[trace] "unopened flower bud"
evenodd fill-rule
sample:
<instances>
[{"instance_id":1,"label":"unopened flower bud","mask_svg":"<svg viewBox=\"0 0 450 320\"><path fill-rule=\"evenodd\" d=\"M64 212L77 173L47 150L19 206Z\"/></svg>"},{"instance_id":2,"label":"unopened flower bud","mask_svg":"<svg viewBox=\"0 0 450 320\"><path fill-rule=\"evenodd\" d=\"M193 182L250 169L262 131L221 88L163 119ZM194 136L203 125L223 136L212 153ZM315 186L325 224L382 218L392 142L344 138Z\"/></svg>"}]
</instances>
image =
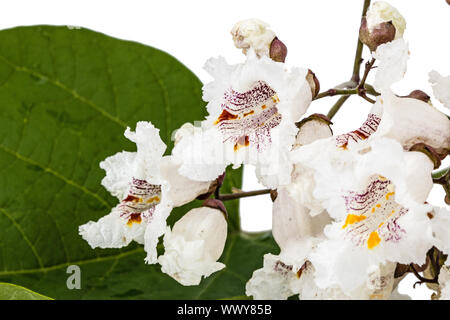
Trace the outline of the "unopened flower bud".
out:
<instances>
[{"instance_id":1,"label":"unopened flower bud","mask_svg":"<svg viewBox=\"0 0 450 320\"><path fill-rule=\"evenodd\" d=\"M265 56L269 57L272 43L275 38L275 33L268 28L267 30L268 24L258 19L249 19L240 21L235 24L231 31L234 43L237 48L241 49L245 55L249 49L253 49L258 57ZM281 50L281 45L277 43L274 49L278 55Z\"/></svg>"},{"instance_id":2,"label":"unopened flower bud","mask_svg":"<svg viewBox=\"0 0 450 320\"><path fill-rule=\"evenodd\" d=\"M368 46L371 51L376 51L377 47L382 44L392 41L395 37L396 31L391 21L381 23L376 26L370 31L367 25L365 16L362 20L359 35L361 42Z\"/></svg>"},{"instance_id":3,"label":"unopened flower bud","mask_svg":"<svg viewBox=\"0 0 450 320\"><path fill-rule=\"evenodd\" d=\"M371 51L375 51L378 46L380 45L402 37L406 26L406 22L396 8L383 1L379 1L372 4L372 5L367 12L366 16L362 20L360 30L360 40L369 47Z\"/></svg>"},{"instance_id":4,"label":"unopened flower bud","mask_svg":"<svg viewBox=\"0 0 450 320\"><path fill-rule=\"evenodd\" d=\"M206 277L215 272L224 268L224 264L217 262L222 254L225 244L227 236L227 223L221 210L209 207L194 208L176 222L172 230L168 227L164 238L165 253L158 258L162 272L166 273L183 285L187 286L192 285L198 285L202 277Z\"/></svg>"},{"instance_id":5,"label":"unopened flower bud","mask_svg":"<svg viewBox=\"0 0 450 320\"><path fill-rule=\"evenodd\" d=\"M306 77L306 79L311 89L312 97L313 100L318 94L320 90L320 85L319 81L314 72L312 72L309 68Z\"/></svg>"},{"instance_id":6,"label":"unopened flower bud","mask_svg":"<svg viewBox=\"0 0 450 320\"><path fill-rule=\"evenodd\" d=\"M331 120L322 114L312 114L312 115L296 123L297 128L299 128L293 150L301 146L309 144L318 139L327 138L332 135L332 131L330 126L332 125Z\"/></svg>"},{"instance_id":7,"label":"unopened flower bud","mask_svg":"<svg viewBox=\"0 0 450 320\"><path fill-rule=\"evenodd\" d=\"M287 54L287 48L285 44L277 38L273 38L275 39L271 42L270 48L269 55L271 59L277 62L285 62L285 61Z\"/></svg>"}]
</instances>

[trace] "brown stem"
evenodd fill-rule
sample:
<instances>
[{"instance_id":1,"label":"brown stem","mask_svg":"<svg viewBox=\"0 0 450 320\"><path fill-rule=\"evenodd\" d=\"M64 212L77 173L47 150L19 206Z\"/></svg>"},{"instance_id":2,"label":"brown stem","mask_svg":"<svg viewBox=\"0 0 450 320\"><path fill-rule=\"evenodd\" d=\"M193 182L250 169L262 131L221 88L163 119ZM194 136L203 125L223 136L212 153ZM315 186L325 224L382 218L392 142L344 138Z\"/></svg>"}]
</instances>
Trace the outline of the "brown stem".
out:
<instances>
[{"instance_id":1,"label":"brown stem","mask_svg":"<svg viewBox=\"0 0 450 320\"><path fill-rule=\"evenodd\" d=\"M263 190L259 190L244 192L240 192L229 194L223 194L219 195L219 200L224 201L233 200L241 198L255 196L259 195L268 194L271 192L271 189L261 189Z\"/></svg>"},{"instance_id":2,"label":"brown stem","mask_svg":"<svg viewBox=\"0 0 450 320\"><path fill-rule=\"evenodd\" d=\"M372 58L371 60L366 63L364 72L363 77L358 85L356 89L357 89L358 95L365 99L367 101L373 104L375 103L375 100L371 99L372 98L367 97L365 83L367 79L367 77L375 62L375 58Z\"/></svg>"},{"instance_id":3,"label":"brown stem","mask_svg":"<svg viewBox=\"0 0 450 320\"><path fill-rule=\"evenodd\" d=\"M438 283L438 277L436 277L433 279L428 279L421 276L415 268L413 264L410 264L410 267L414 274L419 280L419 281L414 284L413 287L414 289L417 284L428 283Z\"/></svg>"},{"instance_id":4,"label":"brown stem","mask_svg":"<svg viewBox=\"0 0 450 320\"><path fill-rule=\"evenodd\" d=\"M358 35L358 39L357 46L355 54L353 69L352 76L351 80L355 82L355 83L359 83L360 77L360 67L362 60L363 44L360 40L359 37L359 33ZM371 1L369 0L365 0L363 6L362 15L361 13L361 18L365 16Z\"/></svg>"},{"instance_id":5,"label":"brown stem","mask_svg":"<svg viewBox=\"0 0 450 320\"><path fill-rule=\"evenodd\" d=\"M365 84L367 77L375 62L375 58L372 58L371 60L367 62L365 66L365 70L363 76L363 77L357 87L357 89L362 90L365 92Z\"/></svg>"},{"instance_id":6,"label":"brown stem","mask_svg":"<svg viewBox=\"0 0 450 320\"><path fill-rule=\"evenodd\" d=\"M358 94L358 91L355 89L341 89L333 88L318 94L314 99L315 100L330 96L339 95L347 95Z\"/></svg>"}]
</instances>

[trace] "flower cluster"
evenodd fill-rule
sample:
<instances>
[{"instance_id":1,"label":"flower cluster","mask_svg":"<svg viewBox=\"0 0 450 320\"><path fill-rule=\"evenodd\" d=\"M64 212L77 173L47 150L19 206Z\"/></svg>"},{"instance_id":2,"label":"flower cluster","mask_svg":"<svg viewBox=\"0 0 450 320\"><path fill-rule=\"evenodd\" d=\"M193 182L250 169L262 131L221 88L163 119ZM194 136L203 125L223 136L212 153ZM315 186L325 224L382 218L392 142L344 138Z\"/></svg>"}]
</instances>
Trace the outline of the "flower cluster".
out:
<instances>
[{"instance_id":1,"label":"flower cluster","mask_svg":"<svg viewBox=\"0 0 450 320\"><path fill-rule=\"evenodd\" d=\"M429 274L436 285L437 297L450 298L450 263L444 259L450 252L450 211L430 205L427 200L434 183L438 180L450 193L449 172L444 170L433 180L433 170L437 169L450 150L450 118L433 106L430 97L418 89L407 96L398 96L391 86L403 78L410 53L403 34L407 24L400 13L387 3L380 1L372 4L362 20L359 39L370 49L372 58L367 64L362 80L357 77L345 94L358 94L373 104L363 124L348 133L333 136L330 119L320 114L303 117L312 101L326 95L319 94L319 83L312 70L286 67L287 48L264 22L254 19L237 22L231 32L236 47L244 52L245 60L232 66L223 57L209 59L204 67L214 79L202 88L208 116L198 125L186 124L176 131L174 147L170 155L164 156L166 146L159 136L159 131L150 122L138 122L134 132L128 128L124 135L138 146L136 152L119 152L99 164L106 172L102 185L121 202L99 221L79 226L80 235L94 248L120 248L134 241L144 245L147 264L160 263L162 271L184 285L198 285L201 279L225 267L219 260L227 239L227 213L218 194L227 166L255 165L258 180L274 193L272 234L281 251L278 255L267 253L263 259L263 268L254 271L246 286L246 294L256 299L285 299L296 294L301 299L380 299L399 298L396 287L407 272ZM435 98L450 108L450 78L431 70L429 77ZM200 197L206 200L202 207L190 210L170 228L165 222L173 209ZM369 90L365 80L376 62L377 68L371 93L375 100L368 97ZM158 256L157 244L163 234L164 254ZM339 89L330 89L329 95L339 94Z\"/></svg>"}]
</instances>

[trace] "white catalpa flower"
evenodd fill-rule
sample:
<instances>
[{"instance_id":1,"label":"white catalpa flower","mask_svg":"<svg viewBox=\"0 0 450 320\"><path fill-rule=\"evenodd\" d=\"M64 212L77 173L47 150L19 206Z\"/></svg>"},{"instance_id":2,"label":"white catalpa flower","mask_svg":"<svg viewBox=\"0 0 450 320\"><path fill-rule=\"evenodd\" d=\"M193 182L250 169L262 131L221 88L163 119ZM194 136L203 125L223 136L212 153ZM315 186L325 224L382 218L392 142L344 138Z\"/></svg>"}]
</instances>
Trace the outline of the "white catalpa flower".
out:
<instances>
[{"instance_id":1,"label":"white catalpa flower","mask_svg":"<svg viewBox=\"0 0 450 320\"><path fill-rule=\"evenodd\" d=\"M235 46L243 51L244 55L248 53L249 49L253 49L258 57L264 56L269 57L269 52L271 43L275 38L275 33L267 28L268 24L258 19L248 19L237 22L232 29L231 32Z\"/></svg>"},{"instance_id":2,"label":"white catalpa flower","mask_svg":"<svg viewBox=\"0 0 450 320\"><path fill-rule=\"evenodd\" d=\"M324 229L328 240L320 242L314 252L309 257L316 271L316 282L319 287L324 288L337 286L348 293L364 284L368 276L367 271L371 266L392 262L423 264L427 250L434 245L430 220L427 215L430 210L429 206L424 204L433 185L431 175L433 164L424 153L416 152L406 152L398 141L382 137L365 141L347 141L346 149L338 148L323 158L324 142L318 141L294 151L297 162L314 170L315 186L314 195L335 221Z\"/></svg>"},{"instance_id":3,"label":"white catalpa flower","mask_svg":"<svg viewBox=\"0 0 450 320\"><path fill-rule=\"evenodd\" d=\"M429 74L429 80L432 85L433 93L434 95L445 107L450 109L450 76L442 77L438 72L433 70Z\"/></svg>"},{"instance_id":4,"label":"white catalpa flower","mask_svg":"<svg viewBox=\"0 0 450 320\"><path fill-rule=\"evenodd\" d=\"M276 256L267 253L264 257L264 264L263 268L256 270L246 286L246 294L253 297L256 300L284 300L291 296L298 294L300 300L379 300L388 299L392 297L394 282L394 273L396 264L392 263L378 266L371 266L367 271L367 279L365 283L359 287L349 292L345 292L338 287L333 287L321 288L316 285L315 278L315 270L310 261L306 261L302 268L295 272L292 266L285 264Z\"/></svg>"},{"instance_id":5,"label":"white catalpa flower","mask_svg":"<svg viewBox=\"0 0 450 320\"><path fill-rule=\"evenodd\" d=\"M367 26L369 31L373 31L376 27L382 23L387 22L392 22L395 28L395 38L393 39L398 39L402 37L406 28L406 22L402 15L400 14L398 10L386 2L382 1L375 1L368 10L366 14Z\"/></svg>"},{"instance_id":6,"label":"white catalpa flower","mask_svg":"<svg viewBox=\"0 0 450 320\"><path fill-rule=\"evenodd\" d=\"M450 300L450 267L446 266L443 266L440 271L439 278L438 277L440 295L439 299L442 300Z\"/></svg>"},{"instance_id":7,"label":"white catalpa flower","mask_svg":"<svg viewBox=\"0 0 450 320\"><path fill-rule=\"evenodd\" d=\"M292 184L278 188L272 211L272 233L281 251L279 255L265 254L263 268L256 270L246 286L246 294L257 299L270 299L281 300L298 293L299 280L302 270L304 270L308 255L322 235L324 226L332 221L325 212L312 217L309 209L303 205L300 198L296 197L302 187L308 185L302 180L310 180L310 177L300 172L294 172ZM307 144L317 139L330 136L331 132L327 123L320 119L309 118L300 124L300 129L296 139L295 147ZM296 186L294 196L290 192L297 183L302 186Z\"/></svg>"},{"instance_id":8,"label":"white catalpa flower","mask_svg":"<svg viewBox=\"0 0 450 320\"><path fill-rule=\"evenodd\" d=\"M394 273L396 265L395 263L390 263L370 266L367 270L367 281L359 287L348 292L345 292L338 287L333 287L321 288L316 285L315 278L315 270L310 261L306 266L301 275L302 282L300 286L299 299L304 300L382 300L391 299L394 285Z\"/></svg>"},{"instance_id":9,"label":"white catalpa flower","mask_svg":"<svg viewBox=\"0 0 450 320\"><path fill-rule=\"evenodd\" d=\"M127 245L133 240L144 245L147 253L146 262L151 263L156 263L156 247L159 237L164 234L166 227L166 220L173 207L181 205L194 199L200 194L207 192L209 188L209 182L202 183L191 181L177 174L178 164L170 157L163 157L166 146L159 136L159 131L150 122L138 122L134 133L128 127L124 135L137 144L137 152L120 152L113 156L106 158L99 166L107 172L102 184L110 193L118 198L120 202L109 214L95 222L91 221L79 227L80 234L89 244L93 248L119 248Z\"/></svg>"},{"instance_id":10,"label":"white catalpa flower","mask_svg":"<svg viewBox=\"0 0 450 320\"><path fill-rule=\"evenodd\" d=\"M190 210L180 220L176 222L172 230L168 226L164 239L165 253L157 259L162 266L161 270L185 286L196 285L200 283L202 277L207 277L211 274L219 270L223 269L225 265L217 261L220 257L224 248L227 236L227 223L223 212L219 209L207 207L203 207Z\"/></svg>"},{"instance_id":11,"label":"white catalpa flower","mask_svg":"<svg viewBox=\"0 0 450 320\"><path fill-rule=\"evenodd\" d=\"M242 164L256 165L258 177L263 184L272 188L289 183L292 167L288 162L288 154L294 144L297 131L295 123L304 114L312 99L310 88L306 80L307 70L295 68L288 72L283 63L275 62L266 57L258 58L250 51L244 64L228 65L223 58L209 60L205 67L216 80L204 86L203 99L208 102L207 108L210 115L202 123L202 128L197 128L191 136L181 139L174 149L172 154L182 162L179 173L193 180L210 181L223 173L227 165L232 164L235 169Z\"/></svg>"}]
</instances>

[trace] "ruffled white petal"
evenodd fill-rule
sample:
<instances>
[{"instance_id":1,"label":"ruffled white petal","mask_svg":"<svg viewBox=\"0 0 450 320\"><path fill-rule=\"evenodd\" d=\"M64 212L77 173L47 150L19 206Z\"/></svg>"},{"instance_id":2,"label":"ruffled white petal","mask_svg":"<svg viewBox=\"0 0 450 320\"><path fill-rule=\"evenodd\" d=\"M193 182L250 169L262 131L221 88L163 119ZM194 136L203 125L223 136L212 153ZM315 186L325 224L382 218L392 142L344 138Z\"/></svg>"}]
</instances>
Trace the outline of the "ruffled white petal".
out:
<instances>
[{"instance_id":1,"label":"ruffled white petal","mask_svg":"<svg viewBox=\"0 0 450 320\"><path fill-rule=\"evenodd\" d=\"M409 58L409 51L407 43L402 38L380 45L372 55L379 61L374 82L374 88L381 93L389 91L392 84L402 79L406 71L407 66L407 62Z\"/></svg>"},{"instance_id":2,"label":"ruffled white petal","mask_svg":"<svg viewBox=\"0 0 450 320\"><path fill-rule=\"evenodd\" d=\"M231 32L235 46L241 49L245 55L249 49L253 49L258 56L269 56L269 51L271 43L275 37L275 35L273 31L267 28L268 24L258 19L248 19L237 22L232 29Z\"/></svg>"},{"instance_id":3,"label":"ruffled white petal","mask_svg":"<svg viewBox=\"0 0 450 320\"><path fill-rule=\"evenodd\" d=\"M433 235L436 241L435 246L445 254L450 254L450 211L445 208L438 207L434 207L431 214L432 218L431 221L432 225ZM450 266L450 262L447 258L446 264Z\"/></svg>"},{"instance_id":4,"label":"ruffled white petal","mask_svg":"<svg viewBox=\"0 0 450 320\"><path fill-rule=\"evenodd\" d=\"M368 28L371 30L379 24L385 22L393 21L392 22L396 30L395 39L398 39L402 37L405 29L406 29L406 22L402 15L400 14L398 10L386 2L382 1L375 1L368 10L366 15L367 23Z\"/></svg>"},{"instance_id":5,"label":"ruffled white petal","mask_svg":"<svg viewBox=\"0 0 450 320\"><path fill-rule=\"evenodd\" d=\"M140 243L143 243L143 236L145 229L145 224L137 224L127 225L127 221L120 217L120 211L115 207L111 213L103 217L96 222L91 221L79 227L79 233L89 244L93 248L120 248L128 245L132 241L134 240Z\"/></svg>"},{"instance_id":6,"label":"ruffled white petal","mask_svg":"<svg viewBox=\"0 0 450 320\"><path fill-rule=\"evenodd\" d=\"M166 156L162 158L161 167L161 174L164 180L167 181L170 186L169 193L169 198L171 199L173 207L179 207L196 199L200 195L207 193L210 188L212 182L208 181L204 182L191 180L179 174L178 170L181 164L176 161L173 156Z\"/></svg>"},{"instance_id":7,"label":"ruffled white petal","mask_svg":"<svg viewBox=\"0 0 450 320\"><path fill-rule=\"evenodd\" d=\"M172 155L175 161L181 164L178 170L179 174L189 179L196 181L206 182L214 180L225 171L228 162L225 157L221 134L214 128L207 130L196 127L191 135L187 135L176 144L172 151Z\"/></svg>"},{"instance_id":8,"label":"ruffled white petal","mask_svg":"<svg viewBox=\"0 0 450 320\"><path fill-rule=\"evenodd\" d=\"M436 71L432 70L429 74L429 80L432 86L434 96L442 103L445 107L450 109L450 76L445 76L447 77L442 76Z\"/></svg>"},{"instance_id":9,"label":"ruffled white petal","mask_svg":"<svg viewBox=\"0 0 450 320\"><path fill-rule=\"evenodd\" d=\"M440 274L438 279L439 285L440 296L439 300L450 300L450 268L445 266L441 268Z\"/></svg>"},{"instance_id":10,"label":"ruffled white petal","mask_svg":"<svg viewBox=\"0 0 450 320\"><path fill-rule=\"evenodd\" d=\"M400 98L389 93L381 95L377 100L376 104L380 105L383 111L381 121L377 131L373 135L373 139L377 139L380 137L387 137L392 138L398 141L403 145L405 149L408 149L417 143L424 143L437 149L450 147L450 121L446 115L427 103L417 99L409 98Z\"/></svg>"},{"instance_id":11,"label":"ruffled white petal","mask_svg":"<svg viewBox=\"0 0 450 320\"><path fill-rule=\"evenodd\" d=\"M165 182L161 187L162 192L161 201L155 208L155 210L150 221L149 221L145 230L144 241L144 249L147 254L145 260L145 262L149 264L153 264L157 262L157 246L159 241L159 237L163 235L166 230L167 226L166 221L172 210L173 206L172 200L169 195L169 190L170 186Z\"/></svg>"},{"instance_id":12,"label":"ruffled white petal","mask_svg":"<svg viewBox=\"0 0 450 320\"><path fill-rule=\"evenodd\" d=\"M123 200L128 194L129 188L129 184L133 177L133 169L135 165L136 161L136 152L130 152L124 151L116 153L116 154L105 159L104 161L100 162L100 167L107 172L101 183L113 196L116 196L119 200Z\"/></svg>"},{"instance_id":13,"label":"ruffled white petal","mask_svg":"<svg viewBox=\"0 0 450 320\"><path fill-rule=\"evenodd\" d=\"M137 149L136 163L133 172L133 176L138 179L143 179L150 183L159 183L157 176L159 175L159 167L162 156L166 150L166 146L159 136L159 129L155 128L150 122L141 121L137 123L135 132L131 131L128 127L125 132L125 136L130 140L136 143Z\"/></svg>"},{"instance_id":14,"label":"ruffled white petal","mask_svg":"<svg viewBox=\"0 0 450 320\"><path fill-rule=\"evenodd\" d=\"M292 267L286 265L279 260L279 257L271 254L266 254L264 257L264 261L263 268L254 271L251 278L246 285L246 296L253 296L253 300L284 300L295 294L292 287L295 287L295 282L299 281L294 272L292 272Z\"/></svg>"}]
</instances>

